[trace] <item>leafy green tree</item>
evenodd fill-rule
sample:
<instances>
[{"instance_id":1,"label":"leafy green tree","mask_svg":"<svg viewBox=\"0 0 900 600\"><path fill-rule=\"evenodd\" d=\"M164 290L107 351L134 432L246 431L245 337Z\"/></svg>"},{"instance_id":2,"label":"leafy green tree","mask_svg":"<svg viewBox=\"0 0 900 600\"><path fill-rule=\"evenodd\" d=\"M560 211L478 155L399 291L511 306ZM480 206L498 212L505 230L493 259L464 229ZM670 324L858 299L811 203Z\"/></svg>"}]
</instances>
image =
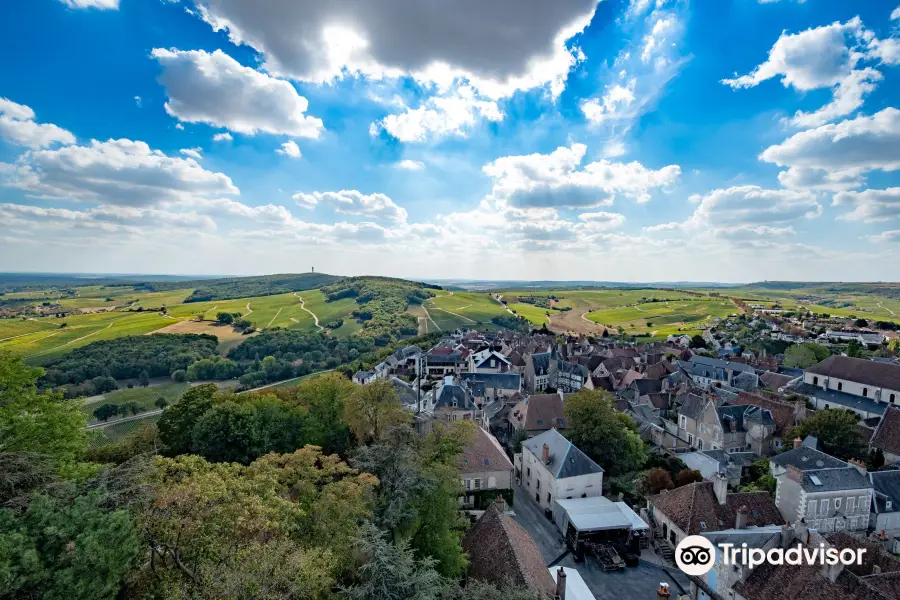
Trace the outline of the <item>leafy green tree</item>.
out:
<instances>
[{"instance_id":1,"label":"leafy green tree","mask_svg":"<svg viewBox=\"0 0 900 600\"><path fill-rule=\"evenodd\" d=\"M877 448L877 449L870 451L866 461L869 469L874 471L880 469L884 466L885 462L885 457L882 448Z\"/></svg>"},{"instance_id":2,"label":"leafy green tree","mask_svg":"<svg viewBox=\"0 0 900 600\"><path fill-rule=\"evenodd\" d=\"M409 414L397 399L396 391L391 381L384 379L377 379L373 382L366 385L356 386L354 390L345 400L344 419L359 442L364 443L376 440L391 427L409 422L410 418Z\"/></svg>"},{"instance_id":3,"label":"leafy green tree","mask_svg":"<svg viewBox=\"0 0 900 600\"><path fill-rule=\"evenodd\" d=\"M150 453L155 454L157 450L158 429L156 423L143 423L133 432L117 442L95 447L89 447L85 454L85 459L93 462L120 465L140 455Z\"/></svg>"},{"instance_id":4,"label":"leafy green tree","mask_svg":"<svg viewBox=\"0 0 900 600\"><path fill-rule=\"evenodd\" d=\"M63 401L59 395L38 392L36 383L44 370L26 366L21 357L15 357L7 353L0 353L0 452L37 452L51 455L63 461L75 460L83 453L87 439L86 416L80 411L80 401Z\"/></svg>"},{"instance_id":5,"label":"leafy green tree","mask_svg":"<svg viewBox=\"0 0 900 600\"><path fill-rule=\"evenodd\" d=\"M766 458L761 458L753 462L749 470L749 479L748 483L740 488L742 492L753 492L764 491L774 496L777 482L771 474L769 460Z\"/></svg>"},{"instance_id":6,"label":"leafy green tree","mask_svg":"<svg viewBox=\"0 0 900 600\"><path fill-rule=\"evenodd\" d=\"M360 556L366 557L366 561L358 567L355 583L342 590L341 595L348 600L437 600L443 587L444 583L436 569L434 559L429 558L417 559L414 551L404 539L392 544L383 533L370 523L363 526L355 542L355 548Z\"/></svg>"},{"instance_id":7,"label":"leafy green tree","mask_svg":"<svg viewBox=\"0 0 900 600\"><path fill-rule=\"evenodd\" d=\"M353 383L336 373L330 373L305 380L295 388L294 402L307 410L306 429L309 443L320 446L325 453L345 454L349 448L349 427L343 421L345 399L355 390Z\"/></svg>"},{"instance_id":8,"label":"leafy green tree","mask_svg":"<svg viewBox=\"0 0 900 600\"><path fill-rule=\"evenodd\" d=\"M169 401L164 397L163 396L159 396L154 402L154 404L157 408L161 410L168 406L169 405Z\"/></svg>"},{"instance_id":9,"label":"leafy green tree","mask_svg":"<svg viewBox=\"0 0 900 600\"><path fill-rule=\"evenodd\" d=\"M219 312L216 316L217 321L222 324L232 324L234 321L234 316L232 313L224 312Z\"/></svg>"},{"instance_id":10,"label":"leafy green tree","mask_svg":"<svg viewBox=\"0 0 900 600\"><path fill-rule=\"evenodd\" d=\"M186 370L182 369L178 369L171 373L171 378L176 382L182 383L187 381Z\"/></svg>"},{"instance_id":11,"label":"leafy green tree","mask_svg":"<svg viewBox=\"0 0 900 600\"><path fill-rule=\"evenodd\" d=\"M0 509L0 598L45 598L49 600L76 600L113 599L118 596L128 576L139 565L140 543L137 531L127 511L123 510L110 511L101 507L102 497L96 491L70 500L41 494L32 499L25 510Z\"/></svg>"},{"instance_id":12,"label":"leafy green tree","mask_svg":"<svg viewBox=\"0 0 900 600\"><path fill-rule=\"evenodd\" d=\"M829 350L818 344L808 343L803 344L795 344L788 347L785 351L784 365L795 368L807 368L823 360L830 354Z\"/></svg>"},{"instance_id":13,"label":"leafy green tree","mask_svg":"<svg viewBox=\"0 0 900 600\"><path fill-rule=\"evenodd\" d=\"M139 374L138 380L140 387L148 387L150 383L149 373L145 370Z\"/></svg>"},{"instance_id":14,"label":"leafy green tree","mask_svg":"<svg viewBox=\"0 0 900 600\"><path fill-rule=\"evenodd\" d=\"M96 420L102 421L106 421L110 418L119 414L119 405L106 403L93 410L92 414Z\"/></svg>"},{"instance_id":15,"label":"leafy green tree","mask_svg":"<svg viewBox=\"0 0 900 600\"><path fill-rule=\"evenodd\" d=\"M858 341L854 340L850 340L848 344L847 353L848 357L860 358L864 356L863 348Z\"/></svg>"},{"instance_id":16,"label":"leafy green tree","mask_svg":"<svg viewBox=\"0 0 900 600\"><path fill-rule=\"evenodd\" d=\"M869 326L868 322L867 320L862 318L858 318L854 323L856 327L861 328L865 328Z\"/></svg>"},{"instance_id":17,"label":"leafy green tree","mask_svg":"<svg viewBox=\"0 0 900 600\"><path fill-rule=\"evenodd\" d=\"M614 404L608 393L597 390L582 390L572 395L566 402L565 409L568 426L565 432L566 437L613 476L639 469L647 461L647 450L637 431L634 422L626 415L615 410Z\"/></svg>"},{"instance_id":18,"label":"leafy green tree","mask_svg":"<svg viewBox=\"0 0 900 600\"><path fill-rule=\"evenodd\" d=\"M243 403L239 404L230 401L216 404L202 415L194 425L191 449L192 453L198 454L213 462L235 462L248 465L257 456L258 439L260 434L255 409L252 405Z\"/></svg>"},{"instance_id":19,"label":"leafy green tree","mask_svg":"<svg viewBox=\"0 0 900 600\"><path fill-rule=\"evenodd\" d=\"M857 414L852 411L843 409L825 409L816 412L802 421L800 425L791 429L789 440L798 436L804 438L809 435L816 436L824 452L842 459L847 459L853 457L860 458L866 456L866 451L859 434L858 426L859 418Z\"/></svg>"},{"instance_id":20,"label":"leafy green tree","mask_svg":"<svg viewBox=\"0 0 900 600\"><path fill-rule=\"evenodd\" d=\"M703 349L707 348L707 344L705 340L700 335L696 334L691 337L690 348L696 348Z\"/></svg>"},{"instance_id":21,"label":"leafy green tree","mask_svg":"<svg viewBox=\"0 0 900 600\"><path fill-rule=\"evenodd\" d=\"M514 455L515 454L521 453L522 443L528 439L529 439L528 431L523 428L517 428L513 433L510 439L510 443L512 447Z\"/></svg>"},{"instance_id":22,"label":"leafy green tree","mask_svg":"<svg viewBox=\"0 0 900 600\"><path fill-rule=\"evenodd\" d=\"M167 454L173 456L190 452L193 441L193 431L197 422L212 406L212 399L218 390L216 384L203 384L188 389L177 402L163 412L158 424L160 440L164 446Z\"/></svg>"}]
</instances>

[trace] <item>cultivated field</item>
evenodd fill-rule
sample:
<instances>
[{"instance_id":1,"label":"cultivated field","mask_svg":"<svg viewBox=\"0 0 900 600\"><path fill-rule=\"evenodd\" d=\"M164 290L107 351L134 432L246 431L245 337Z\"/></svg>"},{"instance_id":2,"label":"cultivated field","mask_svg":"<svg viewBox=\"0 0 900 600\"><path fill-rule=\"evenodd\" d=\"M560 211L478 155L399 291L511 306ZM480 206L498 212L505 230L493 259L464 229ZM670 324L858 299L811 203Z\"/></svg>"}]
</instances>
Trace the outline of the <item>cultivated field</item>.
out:
<instances>
[{"instance_id":1,"label":"cultivated field","mask_svg":"<svg viewBox=\"0 0 900 600\"><path fill-rule=\"evenodd\" d=\"M136 387L131 389L121 389L106 393L99 397L92 397L80 408L88 417L90 422L94 422L93 411L104 404L109 404L120 406L132 402L138 405L143 413L157 409L155 403L159 397L165 398L170 405L176 402L190 384L172 382L159 383L147 388Z\"/></svg>"},{"instance_id":2,"label":"cultivated field","mask_svg":"<svg viewBox=\"0 0 900 600\"><path fill-rule=\"evenodd\" d=\"M728 299L698 299L676 300L665 302L653 302L618 308L593 311L587 314L586 318L605 327L632 335L647 335L655 339L664 338L671 334L681 333L691 335L698 333L701 325L709 324L716 317L723 318L738 311L737 307Z\"/></svg>"},{"instance_id":3,"label":"cultivated field","mask_svg":"<svg viewBox=\"0 0 900 600\"><path fill-rule=\"evenodd\" d=\"M156 414L144 418L136 419L119 423L112 423L104 427L93 429L89 432L89 447L97 447L119 442L128 435L136 431L144 425L155 423L160 420L161 414Z\"/></svg>"},{"instance_id":4,"label":"cultivated field","mask_svg":"<svg viewBox=\"0 0 900 600\"><path fill-rule=\"evenodd\" d=\"M216 336L219 342L218 351L222 356L226 355L230 349L235 347L256 333L244 335L229 325L220 325L214 322L207 321L179 320L165 327L148 333L152 334L207 334Z\"/></svg>"},{"instance_id":5,"label":"cultivated field","mask_svg":"<svg viewBox=\"0 0 900 600\"><path fill-rule=\"evenodd\" d=\"M491 318L507 314L503 306L486 293L463 292L441 292L435 297L425 301L424 306L427 310L433 323L443 330L452 330L462 327L473 328L479 326L491 327Z\"/></svg>"}]
</instances>

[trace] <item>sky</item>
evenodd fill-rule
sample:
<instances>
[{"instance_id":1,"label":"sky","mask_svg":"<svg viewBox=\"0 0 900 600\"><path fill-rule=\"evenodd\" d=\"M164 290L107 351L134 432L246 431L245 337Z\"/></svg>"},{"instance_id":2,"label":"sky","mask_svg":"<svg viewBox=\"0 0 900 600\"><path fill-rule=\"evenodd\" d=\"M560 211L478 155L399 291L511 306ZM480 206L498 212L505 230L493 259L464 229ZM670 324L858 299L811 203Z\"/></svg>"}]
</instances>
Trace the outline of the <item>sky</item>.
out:
<instances>
[{"instance_id":1,"label":"sky","mask_svg":"<svg viewBox=\"0 0 900 600\"><path fill-rule=\"evenodd\" d=\"M246 275L306 271L432 278L628 281L900 281L900 7L897 0L464 0L449 2L408 0L32 0L0 6L0 271Z\"/></svg>"}]
</instances>

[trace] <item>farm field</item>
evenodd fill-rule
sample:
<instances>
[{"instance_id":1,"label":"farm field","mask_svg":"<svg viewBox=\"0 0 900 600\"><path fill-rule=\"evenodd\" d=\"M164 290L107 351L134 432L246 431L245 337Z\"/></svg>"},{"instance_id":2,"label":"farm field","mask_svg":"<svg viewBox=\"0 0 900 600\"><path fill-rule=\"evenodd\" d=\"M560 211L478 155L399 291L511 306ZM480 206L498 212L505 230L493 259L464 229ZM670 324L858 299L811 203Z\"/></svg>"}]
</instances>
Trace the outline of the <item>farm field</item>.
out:
<instances>
[{"instance_id":1,"label":"farm field","mask_svg":"<svg viewBox=\"0 0 900 600\"><path fill-rule=\"evenodd\" d=\"M699 326L707 323L717 317L722 318L737 312L736 306L729 300L720 299L708 300L694 299L665 302L646 303L633 306L589 312L585 317L596 323L632 335L648 335L655 339L664 338L671 334L680 333L694 335L700 331Z\"/></svg>"},{"instance_id":2,"label":"farm field","mask_svg":"<svg viewBox=\"0 0 900 600\"><path fill-rule=\"evenodd\" d=\"M490 328L492 318L507 314L504 308L487 293L463 292L454 292L452 293L440 293L433 298L425 301L424 305L431 317L432 322L443 330L451 330L462 327L486 326Z\"/></svg>"},{"instance_id":3,"label":"farm field","mask_svg":"<svg viewBox=\"0 0 900 600\"><path fill-rule=\"evenodd\" d=\"M324 293L319 290L310 290L299 293L304 301L304 306L316 315L321 326L336 320L343 319L343 325L339 328L331 331L331 335L338 337L347 337L359 331L362 327L351 314L359 306L353 298L345 298L331 302L326 302ZM314 329L311 316L304 311L300 311L310 320L310 329Z\"/></svg>"},{"instance_id":4,"label":"farm field","mask_svg":"<svg viewBox=\"0 0 900 600\"><path fill-rule=\"evenodd\" d=\"M119 442L128 435L135 432L144 425L155 423L160 420L161 414L156 414L144 418L127 421L119 423L112 423L107 426L94 429L89 432L89 438L88 445L93 448Z\"/></svg>"},{"instance_id":5,"label":"farm field","mask_svg":"<svg viewBox=\"0 0 900 600\"><path fill-rule=\"evenodd\" d=\"M99 398L95 397L83 405L81 409L88 417L90 422L95 422L92 413L96 408L105 404L110 404L118 406L131 402L135 403L141 407L142 412L151 411L156 409L155 401L161 396L171 404L178 400L185 390L189 387L189 383L179 383L172 381L155 385L145 388L137 387L130 389L126 388L105 393Z\"/></svg>"},{"instance_id":6,"label":"farm field","mask_svg":"<svg viewBox=\"0 0 900 600\"><path fill-rule=\"evenodd\" d=\"M218 349L219 354L223 356L227 355L228 351L256 333L246 335L230 326L207 321L179 320L163 328L148 333L151 334L207 334L216 336L219 342Z\"/></svg>"},{"instance_id":7,"label":"farm field","mask_svg":"<svg viewBox=\"0 0 900 600\"><path fill-rule=\"evenodd\" d=\"M532 304L524 303L510 303L506 305L518 315L528 320L537 327L547 324L549 319L546 312L555 313L559 311L550 310L536 306Z\"/></svg>"},{"instance_id":8,"label":"farm field","mask_svg":"<svg viewBox=\"0 0 900 600\"><path fill-rule=\"evenodd\" d=\"M590 308L595 309L610 308L628 305L651 299L671 300L676 299L689 299L694 297L686 293L652 289L606 289L584 290L520 290L501 290L502 296L512 302L512 297L520 295L541 296L554 296L559 299L559 306L574 308Z\"/></svg>"},{"instance_id":9,"label":"farm field","mask_svg":"<svg viewBox=\"0 0 900 600\"><path fill-rule=\"evenodd\" d=\"M156 313L105 312L93 314L75 315L63 318L47 317L36 320L48 326L39 331L31 331L23 335L15 334L0 342L0 350L6 350L23 355L30 363L39 363L51 357L90 343L96 341L131 335L140 335L160 329L172 323L171 319ZM22 327L28 329L33 327L30 322L18 320L14 323L26 323ZM11 323L5 328L9 331ZM64 322L66 327L60 327Z\"/></svg>"}]
</instances>

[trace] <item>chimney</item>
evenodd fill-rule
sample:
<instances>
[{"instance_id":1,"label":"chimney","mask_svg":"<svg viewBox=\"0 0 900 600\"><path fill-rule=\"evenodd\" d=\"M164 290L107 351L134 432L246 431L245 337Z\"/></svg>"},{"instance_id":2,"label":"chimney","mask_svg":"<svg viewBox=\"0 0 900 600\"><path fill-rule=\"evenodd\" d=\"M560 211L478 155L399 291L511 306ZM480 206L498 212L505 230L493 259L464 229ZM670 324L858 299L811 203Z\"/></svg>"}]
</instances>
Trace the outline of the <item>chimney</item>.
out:
<instances>
[{"instance_id":1,"label":"chimney","mask_svg":"<svg viewBox=\"0 0 900 600\"><path fill-rule=\"evenodd\" d=\"M867 468L864 462L860 460L855 460L854 458L850 458L849 463L852 466L856 468L859 473L865 477L867 474Z\"/></svg>"},{"instance_id":2,"label":"chimney","mask_svg":"<svg viewBox=\"0 0 900 600\"><path fill-rule=\"evenodd\" d=\"M721 473L717 473L713 479L713 488L716 498L720 505L725 505L727 496L727 477Z\"/></svg>"},{"instance_id":3,"label":"chimney","mask_svg":"<svg viewBox=\"0 0 900 600\"><path fill-rule=\"evenodd\" d=\"M566 575L565 571L563 567L559 567L556 574L556 587L555 600L565 600L566 588Z\"/></svg>"},{"instance_id":4,"label":"chimney","mask_svg":"<svg viewBox=\"0 0 900 600\"><path fill-rule=\"evenodd\" d=\"M802 445L802 440L798 435L793 441L793 449L799 449Z\"/></svg>"},{"instance_id":5,"label":"chimney","mask_svg":"<svg viewBox=\"0 0 900 600\"><path fill-rule=\"evenodd\" d=\"M804 545L808 543L809 537L809 533L808 526L804 519L802 519L795 525L795 535L797 540Z\"/></svg>"},{"instance_id":6,"label":"chimney","mask_svg":"<svg viewBox=\"0 0 900 600\"><path fill-rule=\"evenodd\" d=\"M803 472L799 468L794 465L788 465L787 470L787 478L795 482L802 484L804 476Z\"/></svg>"},{"instance_id":7,"label":"chimney","mask_svg":"<svg viewBox=\"0 0 900 600\"><path fill-rule=\"evenodd\" d=\"M879 574L883 571L881 566L876 564L877 565L873 565L872 574L874 575Z\"/></svg>"},{"instance_id":8,"label":"chimney","mask_svg":"<svg viewBox=\"0 0 900 600\"><path fill-rule=\"evenodd\" d=\"M793 544L795 537L795 530L790 524L789 522L781 527L781 544L782 548L789 548Z\"/></svg>"},{"instance_id":9,"label":"chimney","mask_svg":"<svg viewBox=\"0 0 900 600\"><path fill-rule=\"evenodd\" d=\"M660 582L659 587L657 591L657 600L668 600L670 596L669 588L669 584L665 582Z\"/></svg>"},{"instance_id":10,"label":"chimney","mask_svg":"<svg viewBox=\"0 0 900 600\"><path fill-rule=\"evenodd\" d=\"M542 453L542 460L543 464L547 465L550 461L549 452L549 446L545 443L543 444Z\"/></svg>"},{"instance_id":11,"label":"chimney","mask_svg":"<svg viewBox=\"0 0 900 600\"><path fill-rule=\"evenodd\" d=\"M744 529L747 527L748 517L748 510L746 506L743 505L737 509L736 514L735 525L735 529Z\"/></svg>"}]
</instances>

